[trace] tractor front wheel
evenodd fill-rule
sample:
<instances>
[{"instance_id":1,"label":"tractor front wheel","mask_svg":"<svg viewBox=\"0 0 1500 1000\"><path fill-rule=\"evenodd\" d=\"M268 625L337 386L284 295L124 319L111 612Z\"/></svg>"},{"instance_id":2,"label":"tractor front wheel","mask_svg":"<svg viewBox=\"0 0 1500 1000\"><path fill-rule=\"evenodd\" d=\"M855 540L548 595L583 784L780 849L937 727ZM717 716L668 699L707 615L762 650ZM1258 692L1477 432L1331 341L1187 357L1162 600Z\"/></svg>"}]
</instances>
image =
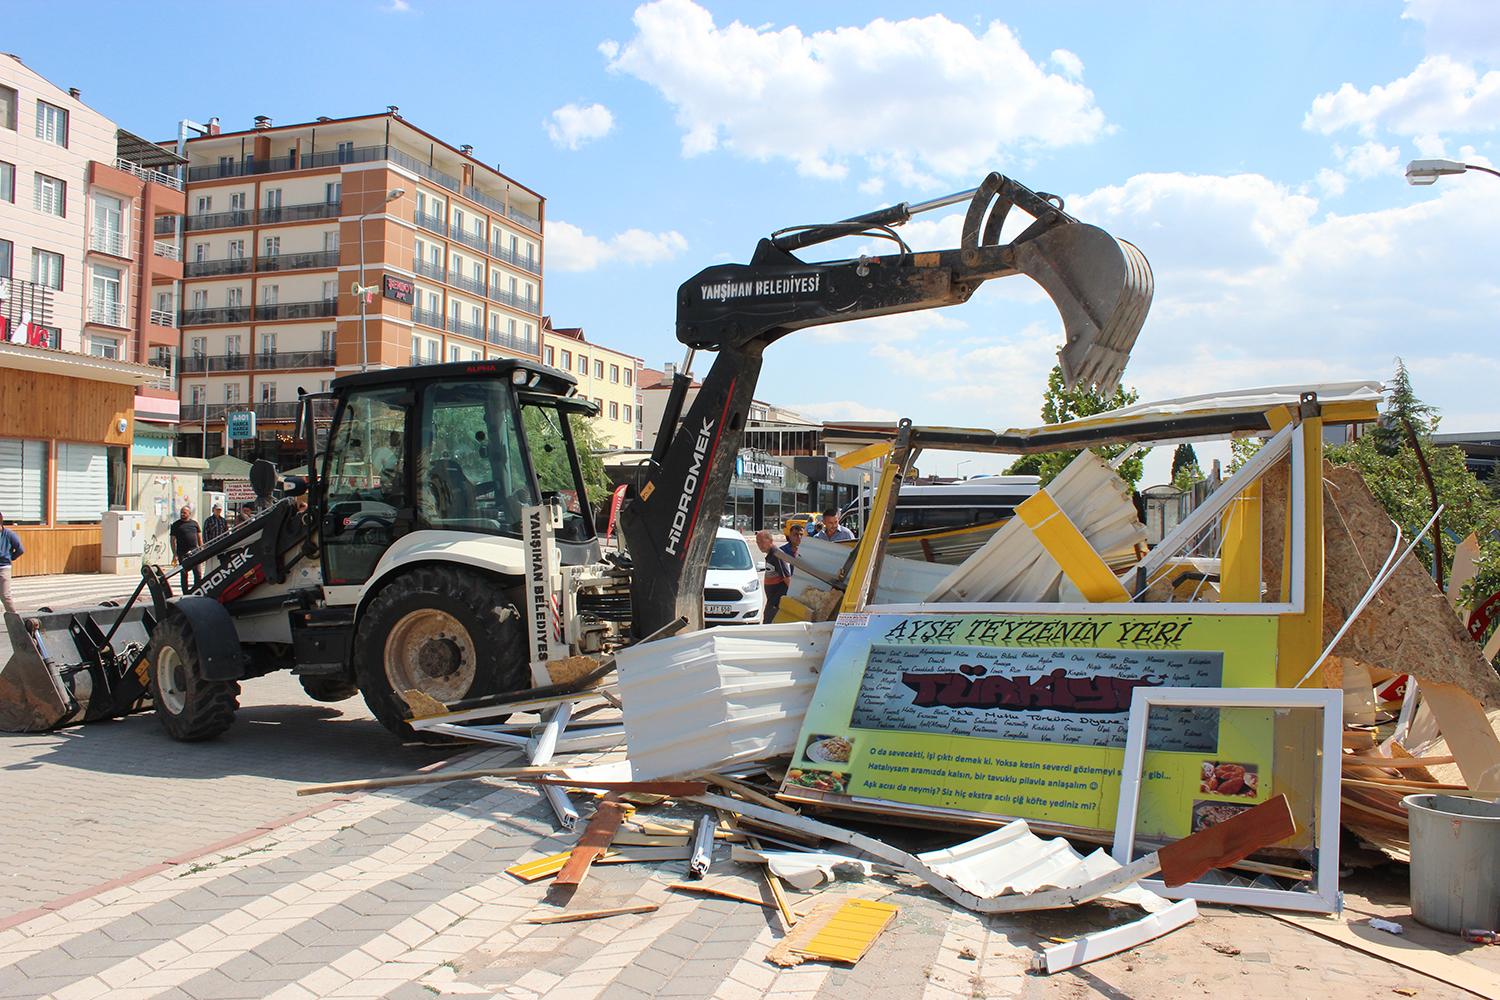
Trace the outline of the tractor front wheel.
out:
<instances>
[{"instance_id":1,"label":"tractor front wheel","mask_svg":"<svg viewBox=\"0 0 1500 1000\"><path fill-rule=\"evenodd\" d=\"M192 742L212 739L230 728L237 710L240 687L238 680L210 681L202 676L199 651L187 619L179 613L170 615L154 628L145 661L148 667L150 689L157 719L169 736L179 741Z\"/></svg>"},{"instance_id":2,"label":"tractor front wheel","mask_svg":"<svg viewBox=\"0 0 1500 1000\"><path fill-rule=\"evenodd\" d=\"M407 724L413 713L402 693L413 691L442 704L488 695L521 690L529 686L529 667L521 616L504 595L501 582L492 577L456 566L430 565L412 570L389 583L369 602L358 628L354 648L357 682L372 713L388 730L407 738L429 739Z\"/></svg>"}]
</instances>

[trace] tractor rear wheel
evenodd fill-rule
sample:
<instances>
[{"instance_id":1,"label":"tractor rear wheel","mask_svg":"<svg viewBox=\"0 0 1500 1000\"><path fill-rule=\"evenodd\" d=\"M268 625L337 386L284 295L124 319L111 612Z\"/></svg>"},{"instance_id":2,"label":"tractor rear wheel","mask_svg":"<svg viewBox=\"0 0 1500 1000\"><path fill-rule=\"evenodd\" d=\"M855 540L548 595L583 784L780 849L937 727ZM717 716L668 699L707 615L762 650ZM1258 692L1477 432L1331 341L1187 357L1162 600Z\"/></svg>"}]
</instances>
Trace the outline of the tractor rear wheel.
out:
<instances>
[{"instance_id":1,"label":"tractor rear wheel","mask_svg":"<svg viewBox=\"0 0 1500 1000\"><path fill-rule=\"evenodd\" d=\"M353 697L359 693L359 687L340 673L339 675L303 675L298 678L305 693L315 701L323 703L334 703L343 701Z\"/></svg>"},{"instance_id":2,"label":"tractor rear wheel","mask_svg":"<svg viewBox=\"0 0 1500 1000\"><path fill-rule=\"evenodd\" d=\"M169 736L176 740L190 742L207 740L218 736L229 728L237 711L240 686L238 680L210 681L202 676L198 647L187 619L179 613L170 615L154 628L145 661L156 717Z\"/></svg>"},{"instance_id":3,"label":"tractor rear wheel","mask_svg":"<svg viewBox=\"0 0 1500 1000\"><path fill-rule=\"evenodd\" d=\"M364 611L355 641L354 655L358 684L371 713L396 735L432 741L407 725L413 713L402 694L413 690L444 705L479 696L521 690L529 686L529 665L521 617L496 578L455 566L427 565L400 576L380 590Z\"/></svg>"}]
</instances>

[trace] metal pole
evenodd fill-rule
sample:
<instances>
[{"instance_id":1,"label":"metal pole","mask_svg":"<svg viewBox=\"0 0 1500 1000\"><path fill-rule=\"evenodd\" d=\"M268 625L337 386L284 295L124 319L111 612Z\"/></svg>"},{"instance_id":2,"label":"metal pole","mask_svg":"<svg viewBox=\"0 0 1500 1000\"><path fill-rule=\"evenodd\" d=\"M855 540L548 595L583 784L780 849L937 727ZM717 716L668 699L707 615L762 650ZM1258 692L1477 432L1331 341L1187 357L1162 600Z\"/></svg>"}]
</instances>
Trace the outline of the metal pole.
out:
<instances>
[{"instance_id":1,"label":"metal pole","mask_svg":"<svg viewBox=\"0 0 1500 1000\"><path fill-rule=\"evenodd\" d=\"M205 384L204 401L202 405L202 423L201 446L202 458L207 459L206 448L206 438L207 434L206 430L207 420L207 391Z\"/></svg>"},{"instance_id":2,"label":"metal pole","mask_svg":"<svg viewBox=\"0 0 1500 1000\"><path fill-rule=\"evenodd\" d=\"M367 354L366 309L365 296L362 291L356 296L359 306L359 320L361 353L360 366L361 372L367 371ZM358 284L362 290L365 283L365 256L364 223L368 213L360 216L358 221L359 239L359 277Z\"/></svg>"}]
</instances>

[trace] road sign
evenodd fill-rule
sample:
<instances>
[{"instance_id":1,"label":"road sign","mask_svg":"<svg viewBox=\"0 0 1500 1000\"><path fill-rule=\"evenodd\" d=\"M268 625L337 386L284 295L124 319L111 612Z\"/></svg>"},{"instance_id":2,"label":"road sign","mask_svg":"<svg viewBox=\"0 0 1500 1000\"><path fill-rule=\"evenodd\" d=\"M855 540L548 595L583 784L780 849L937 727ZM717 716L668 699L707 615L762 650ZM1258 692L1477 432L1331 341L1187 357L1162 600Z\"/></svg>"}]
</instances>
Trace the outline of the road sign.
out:
<instances>
[{"instance_id":1,"label":"road sign","mask_svg":"<svg viewBox=\"0 0 1500 1000\"><path fill-rule=\"evenodd\" d=\"M251 410L245 411L234 411L226 414L227 436L229 440L247 440L254 439L256 435L256 414Z\"/></svg>"}]
</instances>

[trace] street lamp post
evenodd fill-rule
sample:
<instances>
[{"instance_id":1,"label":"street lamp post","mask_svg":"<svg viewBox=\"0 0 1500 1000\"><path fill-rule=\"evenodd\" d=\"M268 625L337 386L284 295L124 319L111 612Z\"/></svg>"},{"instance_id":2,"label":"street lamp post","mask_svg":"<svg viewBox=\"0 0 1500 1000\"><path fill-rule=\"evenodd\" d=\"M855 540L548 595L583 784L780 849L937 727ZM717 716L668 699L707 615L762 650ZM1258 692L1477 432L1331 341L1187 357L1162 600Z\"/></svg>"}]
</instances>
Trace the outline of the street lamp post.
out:
<instances>
[{"instance_id":1,"label":"street lamp post","mask_svg":"<svg viewBox=\"0 0 1500 1000\"><path fill-rule=\"evenodd\" d=\"M970 459L966 459L958 462L955 467L955 478L961 478L960 473L963 465L968 464L974 460Z\"/></svg>"},{"instance_id":2,"label":"street lamp post","mask_svg":"<svg viewBox=\"0 0 1500 1000\"><path fill-rule=\"evenodd\" d=\"M365 252L364 223L367 218L376 212L366 212L358 218L359 250L359 277L355 292L359 306L359 320L361 355L360 368L361 372L367 371L368 365L367 340L367 308L366 297L368 290L365 286ZM379 208L379 212L384 212L386 205L405 194L404 188L396 188L389 191Z\"/></svg>"},{"instance_id":3,"label":"street lamp post","mask_svg":"<svg viewBox=\"0 0 1500 1000\"><path fill-rule=\"evenodd\" d=\"M1484 166L1443 159L1421 159L1411 161L1407 166L1405 175L1409 185L1422 186L1434 184L1440 176L1462 174L1469 171L1478 171L1500 177L1500 171Z\"/></svg>"}]
</instances>

